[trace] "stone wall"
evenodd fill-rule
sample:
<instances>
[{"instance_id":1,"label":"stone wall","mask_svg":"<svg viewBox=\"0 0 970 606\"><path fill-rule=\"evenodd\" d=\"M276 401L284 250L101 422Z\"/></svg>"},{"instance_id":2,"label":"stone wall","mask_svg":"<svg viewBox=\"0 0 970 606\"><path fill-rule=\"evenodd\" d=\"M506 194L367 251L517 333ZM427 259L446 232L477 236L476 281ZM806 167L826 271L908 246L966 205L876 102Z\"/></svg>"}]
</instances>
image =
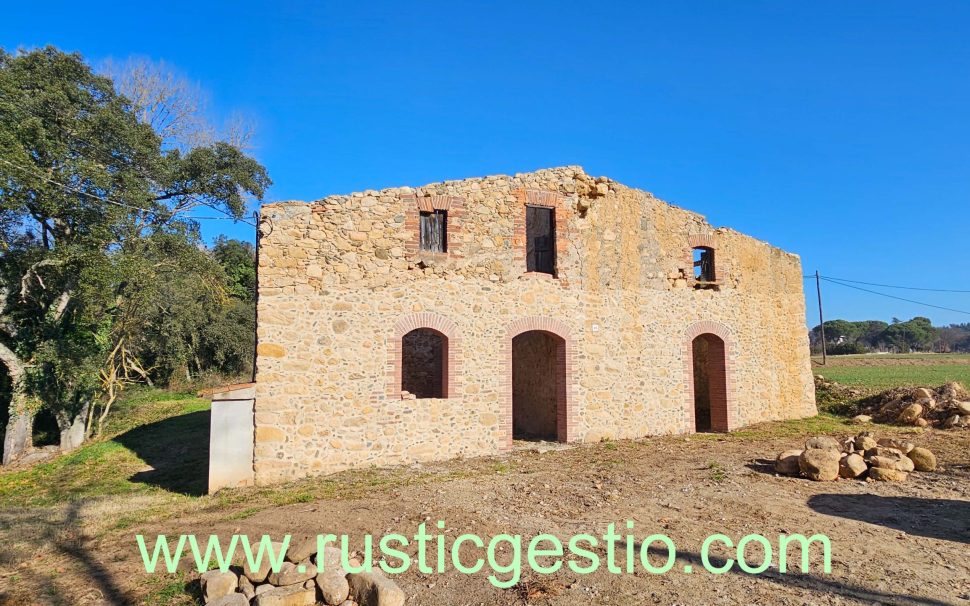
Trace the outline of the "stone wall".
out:
<instances>
[{"instance_id":1,"label":"stone wall","mask_svg":"<svg viewBox=\"0 0 970 606\"><path fill-rule=\"evenodd\" d=\"M264 205L260 222L255 471L258 484L353 467L499 453L512 445L512 338L529 330L546 330L561 338L556 367L566 379L557 388L558 438L574 442L694 431L692 338L703 333L718 334L725 342L729 429L765 420L810 416L816 413L805 326L801 266L797 257L726 228L712 228L702 217L605 178L592 178L574 166L511 176L497 176L328 197L312 203L288 202ZM401 392L401 337L418 327L430 327L446 335L445 398L417 399ZM525 205L554 208L557 258L555 276L525 272ZM418 244L418 213L430 209L448 209L448 253L421 253ZM714 249L717 284L694 284L693 246Z\"/></svg>"}]
</instances>

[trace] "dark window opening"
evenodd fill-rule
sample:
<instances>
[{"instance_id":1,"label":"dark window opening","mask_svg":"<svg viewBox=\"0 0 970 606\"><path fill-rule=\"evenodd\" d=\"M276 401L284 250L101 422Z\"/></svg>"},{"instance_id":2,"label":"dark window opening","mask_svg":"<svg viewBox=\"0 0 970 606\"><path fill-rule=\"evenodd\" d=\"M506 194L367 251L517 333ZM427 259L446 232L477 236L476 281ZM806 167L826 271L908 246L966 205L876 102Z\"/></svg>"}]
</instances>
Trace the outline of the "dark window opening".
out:
<instances>
[{"instance_id":1,"label":"dark window opening","mask_svg":"<svg viewBox=\"0 0 970 606\"><path fill-rule=\"evenodd\" d=\"M694 276L696 281L704 283L712 283L716 282L715 266L714 261L714 250L706 247L693 248L693 258Z\"/></svg>"},{"instance_id":2,"label":"dark window opening","mask_svg":"<svg viewBox=\"0 0 970 606\"><path fill-rule=\"evenodd\" d=\"M443 210L435 210L432 212L420 212L420 247L421 251L438 252L442 253L447 252L447 211Z\"/></svg>"},{"instance_id":3,"label":"dark window opening","mask_svg":"<svg viewBox=\"0 0 970 606\"><path fill-rule=\"evenodd\" d=\"M555 220L554 209L542 207L526 206L527 271L555 275L556 263Z\"/></svg>"},{"instance_id":4,"label":"dark window opening","mask_svg":"<svg viewBox=\"0 0 970 606\"><path fill-rule=\"evenodd\" d=\"M439 332L429 328L420 328L407 333L402 339L401 389L415 395L418 398L447 398L447 371L448 340L446 336Z\"/></svg>"}]
</instances>

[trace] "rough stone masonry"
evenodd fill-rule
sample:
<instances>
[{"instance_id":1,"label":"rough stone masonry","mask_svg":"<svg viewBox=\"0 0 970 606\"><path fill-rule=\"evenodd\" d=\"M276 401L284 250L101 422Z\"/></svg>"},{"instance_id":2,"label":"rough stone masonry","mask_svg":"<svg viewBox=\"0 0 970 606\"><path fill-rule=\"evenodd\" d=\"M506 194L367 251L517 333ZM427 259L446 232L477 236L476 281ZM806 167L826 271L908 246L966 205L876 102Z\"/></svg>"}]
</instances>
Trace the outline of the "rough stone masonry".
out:
<instances>
[{"instance_id":1,"label":"rough stone masonry","mask_svg":"<svg viewBox=\"0 0 970 606\"><path fill-rule=\"evenodd\" d=\"M263 206L259 224L258 327L254 461L255 482L265 484L355 467L496 454L512 448L513 438L585 442L700 431L727 431L756 422L816 415L805 320L800 258L726 228L712 228L702 216L664 203L650 194L570 166L508 176L494 176L328 197L314 202L281 202Z\"/></svg>"}]
</instances>

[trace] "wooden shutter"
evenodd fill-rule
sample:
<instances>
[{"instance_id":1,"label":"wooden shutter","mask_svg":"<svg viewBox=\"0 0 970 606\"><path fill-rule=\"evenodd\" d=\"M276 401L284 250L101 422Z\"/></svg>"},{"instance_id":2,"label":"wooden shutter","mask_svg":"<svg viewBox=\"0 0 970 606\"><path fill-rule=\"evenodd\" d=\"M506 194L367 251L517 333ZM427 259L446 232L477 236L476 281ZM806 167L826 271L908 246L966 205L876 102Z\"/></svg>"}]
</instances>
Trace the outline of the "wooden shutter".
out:
<instances>
[{"instance_id":1,"label":"wooden shutter","mask_svg":"<svg viewBox=\"0 0 970 606\"><path fill-rule=\"evenodd\" d=\"M527 271L555 274L555 232L554 213L553 209L541 207L527 206L526 209Z\"/></svg>"},{"instance_id":2,"label":"wooden shutter","mask_svg":"<svg viewBox=\"0 0 970 606\"><path fill-rule=\"evenodd\" d=\"M447 217L447 212L443 210L436 210L433 212L420 212L420 246L421 250L433 252L447 252L447 235L446 231Z\"/></svg>"}]
</instances>

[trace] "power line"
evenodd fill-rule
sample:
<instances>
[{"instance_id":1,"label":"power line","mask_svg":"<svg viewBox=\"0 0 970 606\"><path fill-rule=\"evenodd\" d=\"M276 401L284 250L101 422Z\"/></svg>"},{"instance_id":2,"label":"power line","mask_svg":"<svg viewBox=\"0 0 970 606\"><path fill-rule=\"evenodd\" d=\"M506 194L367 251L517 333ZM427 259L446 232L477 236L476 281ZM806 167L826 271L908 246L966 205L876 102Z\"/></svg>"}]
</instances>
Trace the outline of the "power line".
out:
<instances>
[{"instance_id":1,"label":"power line","mask_svg":"<svg viewBox=\"0 0 970 606\"><path fill-rule=\"evenodd\" d=\"M32 169L9 161L0 157L1 162L25 172L63 189L81 195L109 204L152 215L159 216L164 213L132 205L83 190L50 178ZM195 217L187 215L190 219L201 220L231 220L241 222L256 228L254 223L242 218L238 218L216 206L205 202L191 194L186 194L189 198L199 204L223 214L225 217Z\"/></svg>"},{"instance_id":2,"label":"power line","mask_svg":"<svg viewBox=\"0 0 970 606\"><path fill-rule=\"evenodd\" d=\"M970 290L951 289L929 288L916 287L893 285L875 283L825 276L821 276L825 279L864 285L890 288L910 290L936 292L965 293L970 293Z\"/></svg>"},{"instance_id":3,"label":"power line","mask_svg":"<svg viewBox=\"0 0 970 606\"><path fill-rule=\"evenodd\" d=\"M856 286L825 277L821 277L822 280L845 287L850 288L877 295L893 299L942 310L969 315L970 311L968 311L941 306L896 296Z\"/></svg>"}]
</instances>

